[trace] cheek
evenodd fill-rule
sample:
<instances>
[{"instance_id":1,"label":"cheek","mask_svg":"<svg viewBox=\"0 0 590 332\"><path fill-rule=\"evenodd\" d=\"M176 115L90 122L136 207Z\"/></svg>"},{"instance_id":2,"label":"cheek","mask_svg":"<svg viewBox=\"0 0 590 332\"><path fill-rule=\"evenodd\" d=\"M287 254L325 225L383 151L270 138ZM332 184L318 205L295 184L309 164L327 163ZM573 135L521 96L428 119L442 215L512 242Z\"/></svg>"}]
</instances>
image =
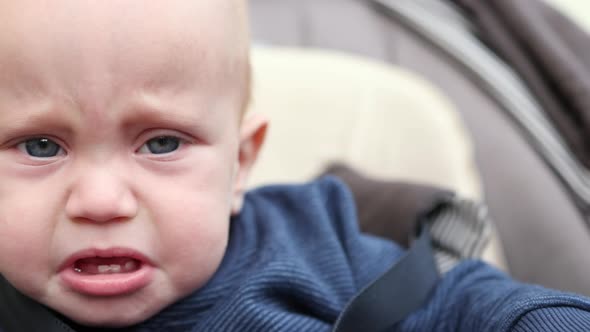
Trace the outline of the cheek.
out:
<instances>
[{"instance_id":1,"label":"cheek","mask_svg":"<svg viewBox=\"0 0 590 332\"><path fill-rule=\"evenodd\" d=\"M177 217L171 228L161 231L160 243L163 247L160 252L167 273L177 291L184 294L200 287L215 273L224 255L228 240L229 218L227 214L220 215L204 212L196 207L190 208L184 209L185 215Z\"/></svg>"},{"instance_id":2,"label":"cheek","mask_svg":"<svg viewBox=\"0 0 590 332\"><path fill-rule=\"evenodd\" d=\"M52 192L41 186L20 186L21 190L16 190L17 186L11 186L10 181L6 181L0 188L0 272L16 286L29 294L40 291L38 287L42 282L50 277L51 262L50 251L55 225L56 206L60 204L56 200L56 195L46 195L39 197L36 193L43 192L48 193Z\"/></svg>"},{"instance_id":3,"label":"cheek","mask_svg":"<svg viewBox=\"0 0 590 332\"><path fill-rule=\"evenodd\" d=\"M156 242L159 261L177 292L186 294L203 285L213 274L217 269L223 257L228 240L232 181L232 169L228 168L203 169L164 185L160 186L156 196L146 202L152 215L158 238ZM218 162L210 165L220 165Z\"/></svg>"}]
</instances>

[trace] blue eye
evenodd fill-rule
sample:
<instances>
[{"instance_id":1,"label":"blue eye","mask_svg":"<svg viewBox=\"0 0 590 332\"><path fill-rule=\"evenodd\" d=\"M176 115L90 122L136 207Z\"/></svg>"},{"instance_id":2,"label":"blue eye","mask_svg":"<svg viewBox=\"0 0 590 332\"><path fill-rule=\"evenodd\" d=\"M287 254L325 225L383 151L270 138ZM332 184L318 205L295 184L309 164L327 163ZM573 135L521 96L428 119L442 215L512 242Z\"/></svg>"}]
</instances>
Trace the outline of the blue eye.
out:
<instances>
[{"instance_id":1,"label":"blue eye","mask_svg":"<svg viewBox=\"0 0 590 332\"><path fill-rule=\"evenodd\" d=\"M149 140L141 147L139 151L140 153L163 154L170 153L178 149L181 143L180 138L171 136L159 136Z\"/></svg>"},{"instance_id":2,"label":"blue eye","mask_svg":"<svg viewBox=\"0 0 590 332\"><path fill-rule=\"evenodd\" d=\"M51 158L63 153L61 146L50 139L46 138L33 138L25 141L17 145L17 148L21 151L33 157L40 158Z\"/></svg>"}]
</instances>

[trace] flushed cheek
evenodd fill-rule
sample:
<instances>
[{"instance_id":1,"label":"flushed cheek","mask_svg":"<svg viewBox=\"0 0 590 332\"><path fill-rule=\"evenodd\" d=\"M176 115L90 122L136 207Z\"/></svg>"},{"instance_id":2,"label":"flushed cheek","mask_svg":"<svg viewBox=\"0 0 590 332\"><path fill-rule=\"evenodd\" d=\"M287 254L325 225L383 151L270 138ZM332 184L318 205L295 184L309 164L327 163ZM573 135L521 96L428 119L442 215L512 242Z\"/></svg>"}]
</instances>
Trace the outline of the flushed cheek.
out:
<instances>
[{"instance_id":1,"label":"flushed cheek","mask_svg":"<svg viewBox=\"0 0 590 332\"><path fill-rule=\"evenodd\" d=\"M46 286L51 277L51 260L48 249L51 245L51 229L42 226L42 217L35 214L34 207L29 209L13 209L14 213L2 213L0 219L0 272L20 290L35 298L39 298L45 295L47 291ZM39 221L41 225L34 225L33 220Z\"/></svg>"},{"instance_id":2,"label":"flushed cheek","mask_svg":"<svg viewBox=\"0 0 590 332\"><path fill-rule=\"evenodd\" d=\"M0 182L0 272L22 290L35 297L44 295L46 284L51 277L52 267L51 251L57 219L60 211L59 206L60 195L51 184L50 181L23 184L19 179L1 177ZM42 191L45 195L39 196Z\"/></svg>"},{"instance_id":3,"label":"flushed cheek","mask_svg":"<svg viewBox=\"0 0 590 332\"><path fill-rule=\"evenodd\" d=\"M229 197L231 197L231 172L227 169L220 168L208 170L202 167L198 170L184 177L175 179L174 183L155 178L153 183L149 182L152 187L161 188L156 192L152 191L143 195L145 206L151 215L157 236L157 244L158 261L161 265L162 270L177 293L181 295L185 295L202 286L216 271L223 257L227 243L230 210ZM229 163L209 163L215 165L224 165Z\"/></svg>"},{"instance_id":4,"label":"flushed cheek","mask_svg":"<svg viewBox=\"0 0 590 332\"><path fill-rule=\"evenodd\" d=\"M161 259L166 275L170 278L172 285L179 293L186 294L200 287L210 279L217 269L224 255L228 239L229 217L227 211L226 204L221 204L212 200L207 200L197 203L187 204L174 211L170 211L168 223L159 229L159 240Z\"/></svg>"}]
</instances>

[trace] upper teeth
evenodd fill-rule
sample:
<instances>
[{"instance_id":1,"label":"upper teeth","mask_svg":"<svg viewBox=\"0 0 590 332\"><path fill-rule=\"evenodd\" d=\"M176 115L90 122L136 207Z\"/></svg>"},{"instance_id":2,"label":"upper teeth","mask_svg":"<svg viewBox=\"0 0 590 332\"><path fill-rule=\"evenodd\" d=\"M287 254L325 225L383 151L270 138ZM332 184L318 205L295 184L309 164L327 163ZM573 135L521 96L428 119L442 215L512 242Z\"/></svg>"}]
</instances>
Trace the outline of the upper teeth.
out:
<instances>
[{"instance_id":1,"label":"upper teeth","mask_svg":"<svg viewBox=\"0 0 590 332\"><path fill-rule=\"evenodd\" d=\"M113 264L109 265L99 265L98 268L98 272L101 273L106 273L111 272L115 273L120 272L121 268L121 266L117 264Z\"/></svg>"}]
</instances>

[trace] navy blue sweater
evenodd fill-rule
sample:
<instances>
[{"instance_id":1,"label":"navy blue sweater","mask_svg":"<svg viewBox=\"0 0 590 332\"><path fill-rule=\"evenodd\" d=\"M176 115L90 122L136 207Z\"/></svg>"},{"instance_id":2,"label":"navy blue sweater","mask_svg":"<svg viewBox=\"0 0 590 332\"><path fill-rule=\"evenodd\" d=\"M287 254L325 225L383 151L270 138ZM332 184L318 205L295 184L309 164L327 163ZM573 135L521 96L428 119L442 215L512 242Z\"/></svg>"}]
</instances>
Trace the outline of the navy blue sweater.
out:
<instances>
[{"instance_id":1,"label":"navy blue sweater","mask_svg":"<svg viewBox=\"0 0 590 332\"><path fill-rule=\"evenodd\" d=\"M352 198L343 185L331 178L324 179L304 186L272 186L250 192L246 197L242 213L232 221L229 246L221 267L207 285L134 329L138 331L328 331L347 302L365 285L389 268L403 253L403 249L389 241L359 233ZM480 262L464 262L445 275L438 284L429 303L395 327L395 331L518 331L590 331L590 299L515 282L500 272Z\"/></svg>"}]
</instances>

